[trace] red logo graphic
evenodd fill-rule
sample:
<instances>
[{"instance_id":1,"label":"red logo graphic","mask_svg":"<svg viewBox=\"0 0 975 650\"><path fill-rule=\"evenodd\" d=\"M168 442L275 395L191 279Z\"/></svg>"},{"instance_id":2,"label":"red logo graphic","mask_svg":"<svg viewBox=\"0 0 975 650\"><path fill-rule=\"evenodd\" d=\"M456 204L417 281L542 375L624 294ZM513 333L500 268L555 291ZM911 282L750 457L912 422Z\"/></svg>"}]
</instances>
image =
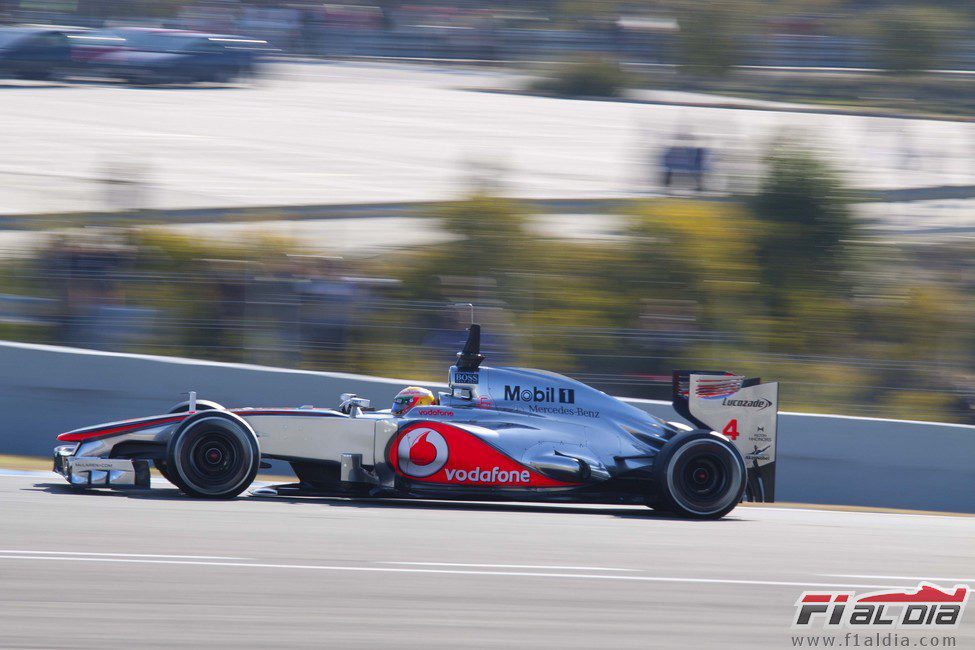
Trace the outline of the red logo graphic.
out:
<instances>
[{"instance_id":1,"label":"red logo graphic","mask_svg":"<svg viewBox=\"0 0 975 650\"><path fill-rule=\"evenodd\" d=\"M406 475L415 478L424 478L435 474L446 464L449 454L447 442L441 434L433 429L425 426L420 426L405 430L398 441L396 452L394 456L396 466Z\"/></svg>"},{"instance_id":2,"label":"red logo graphic","mask_svg":"<svg viewBox=\"0 0 975 650\"><path fill-rule=\"evenodd\" d=\"M954 627L959 624L970 594L970 586L957 583L953 588L944 588L931 583L921 582L916 589L906 591L896 590L872 592L858 596L852 592L804 592L796 602L797 613L792 627L807 627L818 621L826 628L845 627L910 628L936 627L941 628Z\"/></svg>"},{"instance_id":3,"label":"red logo graphic","mask_svg":"<svg viewBox=\"0 0 975 650\"><path fill-rule=\"evenodd\" d=\"M475 408L488 409L494 409L494 403L490 396L482 395L477 398L474 404Z\"/></svg>"},{"instance_id":4,"label":"red logo graphic","mask_svg":"<svg viewBox=\"0 0 975 650\"><path fill-rule=\"evenodd\" d=\"M525 466L502 453L473 433L447 423L435 422L425 422L406 427L395 439L390 449L390 461L396 471L412 479L430 483L487 487L550 487L574 485L549 478Z\"/></svg>"},{"instance_id":5,"label":"red logo graphic","mask_svg":"<svg viewBox=\"0 0 975 650\"><path fill-rule=\"evenodd\" d=\"M424 432L413 442L409 448L409 458L412 463L419 466L425 466L435 462L437 455L437 448L431 443L427 439L429 432Z\"/></svg>"},{"instance_id":6,"label":"red logo graphic","mask_svg":"<svg viewBox=\"0 0 975 650\"><path fill-rule=\"evenodd\" d=\"M701 378L698 382L696 390L696 394L699 398L708 399L715 399L731 395L738 391L741 388L743 377L731 375L732 376L724 376Z\"/></svg>"}]
</instances>

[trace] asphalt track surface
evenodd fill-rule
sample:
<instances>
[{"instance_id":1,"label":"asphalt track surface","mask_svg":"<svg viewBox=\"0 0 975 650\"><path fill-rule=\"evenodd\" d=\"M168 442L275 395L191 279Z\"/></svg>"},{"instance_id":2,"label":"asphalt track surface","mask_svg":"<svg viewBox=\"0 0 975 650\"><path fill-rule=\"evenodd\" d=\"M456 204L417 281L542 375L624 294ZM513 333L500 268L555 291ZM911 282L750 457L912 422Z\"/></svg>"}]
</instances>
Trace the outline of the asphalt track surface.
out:
<instances>
[{"instance_id":1,"label":"asphalt track surface","mask_svg":"<svg viewBox=\"0 0 975 650\"><path fill-rule=\"evenodd\" d=\"M73 492L53 475L0 476L0 648L234 647L396 648L595 648L791 648L793 605L803 589L915 587L921 577L944 584L975 581L975 518L743 506L718 522L691 522L666 517L638 508L386 502L248 497L226 502L185 499L163 481L154 492ZM975 646L975 616L952 632L960 648Z\"/></svg>"}]
</instances>

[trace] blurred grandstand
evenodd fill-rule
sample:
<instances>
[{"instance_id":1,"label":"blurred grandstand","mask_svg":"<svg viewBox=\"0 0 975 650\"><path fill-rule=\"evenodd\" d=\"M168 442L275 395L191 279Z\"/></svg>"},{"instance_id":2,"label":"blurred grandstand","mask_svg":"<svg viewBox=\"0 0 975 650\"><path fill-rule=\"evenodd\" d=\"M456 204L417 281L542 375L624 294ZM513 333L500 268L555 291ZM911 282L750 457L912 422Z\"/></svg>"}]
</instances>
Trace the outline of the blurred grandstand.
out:
<instances>
[{"instance_id":1,"label":"blurred grandstand","mask_svg":"<svg viewBox=\"0 0 975 650\"><path fill-rule=\"evenodd\" d=\"M214 1L120 2L113 0L1 0L0 22L66 25L95 28L139 25L207 32L242 34L267 40L291 55L504 61L559 60L586 53L608 55L633 64L682 64L686 39L693 39L696 26L711 30L713 38L691 43L699 50L735 44L734 62L742 65L811 68L883 68L886 48L896 47L900 22L909 23L904 39L913 40L915 51L931 47L923 36L935 29L943 45L938 68L968 70L975 67L975 46L965 30L971 9L949 2L927 3L922 10L903 2L864 3L853 0L833 0L813 4L782 1L723 0L703 6L687 0L664 0L643 4L610 1L521 3L468 0L405 2L401 0L330 3L224 0Z\"/></svg>"}]
</instances>

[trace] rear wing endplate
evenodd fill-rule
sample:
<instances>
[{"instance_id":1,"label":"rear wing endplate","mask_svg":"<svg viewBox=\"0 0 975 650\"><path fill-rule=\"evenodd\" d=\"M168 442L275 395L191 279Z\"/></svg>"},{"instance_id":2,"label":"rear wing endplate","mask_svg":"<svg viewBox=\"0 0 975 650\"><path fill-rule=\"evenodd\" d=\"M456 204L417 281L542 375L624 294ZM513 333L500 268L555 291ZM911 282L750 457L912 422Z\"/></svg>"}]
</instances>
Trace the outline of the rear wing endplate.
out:
<instances>
[{"instance_id":1,"label":"rear wing endplate","mask_svg":"<svg viewBox=\"0 0 975 650\"><path fill-rule=\"evenodd\" d=\"M748 479L745 496L747 501L774 502L778 393L778 383L761 383L760 378L750 378L721 371L692 371L674 371L672 403L677 413L698 427L721 433L730 439L742 454L748 469Z\"/></svg>"}]
</instances>

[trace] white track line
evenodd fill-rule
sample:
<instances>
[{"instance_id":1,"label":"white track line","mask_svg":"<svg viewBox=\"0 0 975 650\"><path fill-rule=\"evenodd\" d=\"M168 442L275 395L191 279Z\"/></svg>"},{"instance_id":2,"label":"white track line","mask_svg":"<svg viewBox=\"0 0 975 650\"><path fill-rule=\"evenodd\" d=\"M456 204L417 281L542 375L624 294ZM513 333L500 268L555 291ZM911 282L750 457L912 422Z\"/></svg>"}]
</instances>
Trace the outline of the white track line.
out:
<instances>
[{"instance_id":1,"label":"white track line","mask_svg":"<svg viewBox=\"0 0 975 650\"><path fill-rule=\"evenodd\" d=\"M546 573L506 571L482 571L464 570L380 567L316 565L189 561L83 557L12 555L0 556L0 560L30 560L135 563L151 564L251 568L365 572L437 574L521 577L556 578L602 580L619 580L649 582L702 584L723 584L761 586L773 586L872 589L889 589L892 585L828 583L726 579L681 577L636 576L625 575Z\"/></svg>"},{"instance_id":2,"label":"white track line","mask_svg":"<svg viewBox=\"0 0 975 650\"><path fill-rule=\"evenodd\" d=\"M221 556L173 555L151 554L110 553L100 552L56 551L21 550L0 550L0 554L22 554L45 555L88 556L100 556L130 558L159 558L182 559L207 560L246 560L250 558Z\"/></svg>"},{"instance_id":3,"label":"white track line","mask_svg":"<svg viewBox=\"0 0 975 650\"><path fill-rule=\"evenodd\" d=\"M897 580L926 581L948 582L967 583L975 583L975 578L934 577L916 576L900 576L878 575L850 574L819 574L820 576L827 577L859 578L870 579Z\"/></svg>"},{"instance_id":4,"label":"white track line","mask_svg":"<svg viewBox=\"0 0 975 650\"><path fill-rule=\"evenodd\" d=\"M548 570L563 570L596 571L624 572L641 571L638 569L618 568L583 566L561 566L537 565L493 564L455 563L427 562L398 562L386 561L381 564L420 566L454 567L477 568L531 569Z\"/></svg>"}]
</instances>

